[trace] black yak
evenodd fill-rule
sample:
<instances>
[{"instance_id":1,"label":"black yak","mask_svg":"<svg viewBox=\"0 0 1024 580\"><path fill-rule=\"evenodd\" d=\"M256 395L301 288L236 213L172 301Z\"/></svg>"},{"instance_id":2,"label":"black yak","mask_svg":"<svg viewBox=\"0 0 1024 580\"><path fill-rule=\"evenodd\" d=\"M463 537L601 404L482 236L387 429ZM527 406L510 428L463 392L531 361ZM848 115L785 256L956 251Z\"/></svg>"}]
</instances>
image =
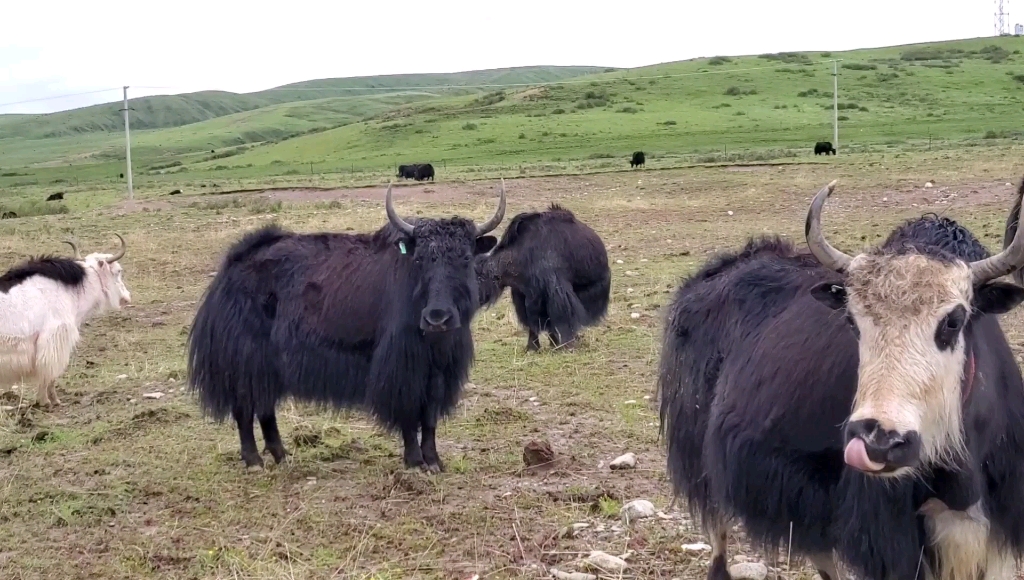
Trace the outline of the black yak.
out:
<instances>
[{"instance_id":1,"label":"black yak","mask_svg":"<svg viewBox=\"0 0 1024 580\"><path fill-rule=\"evenodd\" d=\"M64 198L64 192L56 192L58 193L51 194L47 197L45 201L49 202L50 201L54 201L63 200Z\"/></svg>"},{"instance_id":2,"label":"black yak","mask_svg":"<svg viewBox=\"0 0 1024 580\"><path fill-rule=\"evenodd\" d=\"M668 471L676 496L683 496L710 536L713 550L708 579L728 580L726 547L731 524L739 519L753 542L766 547L782 546L809 558L824 580L838 580L837 560L861 578L970 580L1012 578L1024 542L1024 382L997 318L1024 300L1024 288L996 280L1024 264L1024 235L1017 234L1007 250L993 257L969 230L947 218L930 216L909 220L893 231L881 247L851 257L830 246L820 229L820 213L835 181L813 198L805 230L810 253L776 237L751 240L742 251L719 255L681 285L669 309L659 370L661 430L668 443Z\"/></svg>"},{"instance_id":3,"label":"black yak","mask_svg":"<svg viewBox=\"0 0 1024 580\"><path fill-rule=\"evenodd\" d=\"M416 176L416 172L420 164L404 164L398 166L397 177L404 179L414 179Z\"/></svg>"},{"instance_id":4,"label":"black yak","mask_svg":"<svg viewBox=\"0 0 1024 580\"><path fill-rule=\"evenodd\" d=\"M415 175L415 180L420 181L429 180L433 181L435 173L434 168L430 163L427 163L416 166Z\"/></svg>"},{"instance_id":5,"label":"black yak","mask_svg":"<svg viewBox=\"0 0 1024 580\"><path fill-rule=\"evenodd\" d=\"M579 330L597 323L605 316L609 302L611 274L604 242L590 227L580 221L568 210L553 203L547 211L522 213L512 219L497 245L488 256L481 258L477 267L480 275L481 303L493 306L505 287L510 287L512 301L519 321L529 332L527 350L536 350L540 348L539 334L546 331L553 345L572 349Z\"/></svg>"},{"instance_id":6,"label":"black yak","mask_svg":"<svg viewBox=\"0 0 1024 580\"><path fill-rule=\"evenodd\" d=\"M645 156L644 152L640 151L635 151L632 155L630 163L631 168L637 167L645 165Z\"/></svg>"},{"instance_id":7,"label":"black yak","mask_svg":"<svg viewBox=\"0 0 1024 580\"><path fill-rule=\"evenodd\" d=\"M241 443L241 456L247 466L263 465L253 433L254 417L259 420L267 450L278 463L287 455L276 425L275 404L286 396L341 407L366 408L382 426L402 433L405 465L433 471L444 470L434 442L437 422L456 406L474 356L470 323L479 306L474 257L492 250L498 239L487 234L500 224L506 208L503 181L498 209L482 226L464 218L403 220L394 210L390 184L385 198L389 223L374 233L352 235L336 233L298 234L271 225L247 234L231 248L201 302L188 338L188 377L205 411L219 421L232 414L237 424Z\"/></svg>"},{"instance_id":8,"label":"black yak","mask_svg":"<svg viewBox=\"0 0 1024 580\"><path fill-rule=\"evenodd\" d=\"M18 217L17 213L12 211L4 211L1 216L0 214L0 219L13 219Z\"/></svg>"},{"instance_id":9,"label":"black yak","mask_svg":"<svg viewBox=\"0 0 1024 580\"><path fill-rule=\"evenodd\" d=\"M823 154L828 155L830 154L835 155L836 151L832 146L831 142L825 141L821 142L816 142L814 149L814 154L817 155Z\"/></svg>"}]
</instances>

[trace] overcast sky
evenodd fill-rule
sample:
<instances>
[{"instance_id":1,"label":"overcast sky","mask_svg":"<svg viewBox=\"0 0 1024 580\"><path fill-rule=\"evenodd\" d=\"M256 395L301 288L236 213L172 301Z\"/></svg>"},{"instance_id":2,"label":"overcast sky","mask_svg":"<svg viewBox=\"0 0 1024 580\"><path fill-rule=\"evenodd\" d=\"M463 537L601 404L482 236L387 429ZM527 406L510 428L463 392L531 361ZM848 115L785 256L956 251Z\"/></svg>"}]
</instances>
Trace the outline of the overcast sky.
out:
<instances>
[{"instance_id":1,"label":"overcast sky","mask_svg":"<svg viewBox=\"0 0 1024 580\"><path fill-rule=\"evenodd\" d=\"M993 35L993 2L989 0L725 0L609 1L606 8L595 2L548 0L491 1L425 0L328 1L178 0L170 2L107 0L8 0L0 12L4 24L0 39L0 114L50 112L119 99L121 85L131 85L130 97L211 89L247 92L309 79L400 73L446 72L528 65L591 65L632 67L704 56L804 50L841 50ZM111 88L115 91L10 105L15 102ZM1024 21L1024 9L1019 17L1011 14L1010 23Z\"/></svg>"}]
</instances>

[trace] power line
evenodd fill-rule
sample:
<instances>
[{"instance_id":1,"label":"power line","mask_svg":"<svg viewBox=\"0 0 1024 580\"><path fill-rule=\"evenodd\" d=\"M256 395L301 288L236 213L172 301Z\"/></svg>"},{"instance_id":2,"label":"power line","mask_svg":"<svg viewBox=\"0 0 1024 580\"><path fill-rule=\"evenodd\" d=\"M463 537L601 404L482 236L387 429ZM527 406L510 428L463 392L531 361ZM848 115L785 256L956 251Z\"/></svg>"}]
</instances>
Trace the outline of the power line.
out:
<instances>
[{"instance_id":1,"label":"power line","mask_svg":"<svg viewBox=\"0 0 1024 580\"><path fill-rule=\"evenodd\" d=\"M32 99L14 102L4 103L0 104L0 108L23 104L53 100L76 96L80 96L120 90L117 88L109 88L107 89L102 89L84 92L59 95Z\"/></svg>"}]
</instances>

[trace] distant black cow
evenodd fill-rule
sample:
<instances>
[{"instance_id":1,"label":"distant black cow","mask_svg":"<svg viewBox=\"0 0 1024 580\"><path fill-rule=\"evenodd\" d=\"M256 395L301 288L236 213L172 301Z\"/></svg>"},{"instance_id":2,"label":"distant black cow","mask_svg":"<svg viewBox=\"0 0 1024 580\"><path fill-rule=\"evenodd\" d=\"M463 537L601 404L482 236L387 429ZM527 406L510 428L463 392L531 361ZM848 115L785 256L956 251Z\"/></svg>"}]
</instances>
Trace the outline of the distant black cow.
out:
<instances>
[{"instance_id":1,"label":"distant black cow","mask_svg":"<svg viewBox=\"0 0 1024 580\"><path fill-rule=\"evenodd\" d=\"M416 176L416 172L420 164L406 164L404 165L399 165L398 168L397 177L405 179L414 179Z\"/></svg>"},{"instance_id":2,"label":"distant black cow","mask_svg":"<svg viewBox=\"0 0 1024 580\"><path fill-rule=\"evenodd\" d=\"M15 212L11 211L7 211L0 214L0 219L11 219L16 218L19 216Z\"/></svg>"},{"instance_id":3,"label":"distant black cow","mask_svg":"<svg viewBox=\"0 0 1024 580\"><path fill-rule=\"evenodd\" d=\"M816 142L814 149L814 154L817 155L823 154L830 155L828 154L836 155L836 150L832 146L831 142L826 141L822 142Z\"/></svg>"},{"instance_id":4,"label":"distant black cow","mask_svg":"<svg viewBox=\"0 0 1024 580\"><path fill-rule=\"evenodd\" d=\"M645 153L641 151L637 151L632 154L632 157L630 163L631 168L637 167L645 165Z\"/></svg>"},{"instance_id":5,"label":"distant black cow","mask_svg":"<svg viewBox=\"0 0 1024 580\"><path fill-rule=\"evenodd\" d=\"M415 173L415 180L418 181L429 180L433 181L435 173L434 168L430 163L417 165Z\"/></svg>"},{"instance_id":6,"label":"distant black cow","mask_svg":"<svg viewBox=\"0 0 1024 580\"><path fill-rule=\"evenodd\" d=\"M120 173L119 176L120 179L123 179L124 178L124 174L122 173Z\"/></svg>"},{"instance_id":7,"label":"distant black cow","mask_svg":"<svg viewBox=\"0 0 1024 580\"><path fill-rule=\"evenodd\" d=\"M609 302L611 274L604 242L592 229L580 221L568 210L553 203L547 211L518 214L512 219L498 244L490 254L478 261L482 304L492 306L499 298L505 287L511 287L511 296L518 320L529 332L527 350L536 350L540 348L539 334L546 331L553 346L574 348L577 333L584 327L594 325L605 316Z\"/></svg>"},{"instance_id":8,"label":"distant black cow","mask_svg":"<svg viewBox=\"0 0 1024 580\"><path fill-rule=\"evenodd\" d=\"M394 211L390 184L384 205L390 222L373 234L297 234L270 225L249 233L231 247L200 304L188 338L188 377L206 412L220 421L232 414L239 430L242 458L247 466L263 465L254 437L254 417L258 418L267 448L277 463L287 456L276 423L275 404L286 396L341 407L365 407L384 427L402 432L405 465L433 471L444 470L434 441L437 422L456 406L474 356L471 323L479 304L474 256L492 250L498 239L488 234L503 220L506 193L502 184L498 210L482 226L464 218L402 220Z\"/></svg>"},{"instance_id":9,"label":"distant black cow","mask_svg":"<svg viewBox=\"0 0 1024 580\"><path fill-rule=\"evenodd\" d=\"M685 498L712 540L709 580L728 580L726 549L732 524L740 520L748 537L759 546L785 546L810 559L824 580L839 580L837 560L858 578L976 580L1012 578L1024 548L1024 382L998 318L1024 301L1024 289L998 279L1024 265L1024 236L1018 230L1007 249L994 257L967 228L946 217L927 216L903 222L879 247L851 257L829 244L821 230L821 211L835 181L814 196L804 227L809 252L777 237L751 240L744 249L714 257L679 288L668 310L659 370L662 432L668 443L668 472L676 494Z\"/></svg>"},{"instance_id":10,"label":"distant black cow","mask_svg":"<svg viewBox=\"0 0 1024 580\"><path fill-rule=\"evenodd\" d=\"M183 193L181 189L174 189L167 194L170 195L178 195Z\"/></svg>"},{"instance_id":11,"label":"distant black cow","mask_svg":"<svg viewBox=\"0 0 1024 580\"><path fill-rule=\"evenodd\" d=\"M59 192L49 195L46 199L46 201L54 201L63 200L64 198L64 192Z\"/></svg>"}]
</instances>

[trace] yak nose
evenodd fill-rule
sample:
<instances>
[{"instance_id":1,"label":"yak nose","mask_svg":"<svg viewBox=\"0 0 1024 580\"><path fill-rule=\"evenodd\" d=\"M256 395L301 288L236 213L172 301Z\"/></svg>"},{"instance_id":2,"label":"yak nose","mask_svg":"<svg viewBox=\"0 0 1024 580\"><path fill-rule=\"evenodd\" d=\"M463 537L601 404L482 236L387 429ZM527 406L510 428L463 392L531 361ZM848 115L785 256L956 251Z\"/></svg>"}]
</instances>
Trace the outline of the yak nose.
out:
<instances>
[{"instance_id":1,"label":"yak nose","mask_svg":"<svg viewBox=\"0 0 1024 580\"><path fill-rule=\"evenodd\" d=\"M848 423L845 431L846 445L844 452L844 460L847 465L865 473L874 474L891 473L901 468L914 466L920 458L921 442L919 434L915 431L901 433L883 428L876 419L863 419Z\"/></svg>"},{"instance_id":2,"label":"yak nose","mask_svg":"<svg viewBox=\"0 0 1024 580\"><path fill-rule=\"evenodd\" d=\"M429 308L424 311L422 319L421 327L425 330L437 331L442 330L446 330L459 326L456 324L452 324L454 317L452 311L448 309L436 308Z\"/></svg>"},{"instance_id":3,"label":"yak nose","mask_svg":"<svg viewBox=\"0 0 1024 580\"><path fill-rule=\"evenodd\" d=\"M120 306L125 306L131 304L131 299L130 295L123 295L120 299Z\"/></svg>"}]
</instances>

